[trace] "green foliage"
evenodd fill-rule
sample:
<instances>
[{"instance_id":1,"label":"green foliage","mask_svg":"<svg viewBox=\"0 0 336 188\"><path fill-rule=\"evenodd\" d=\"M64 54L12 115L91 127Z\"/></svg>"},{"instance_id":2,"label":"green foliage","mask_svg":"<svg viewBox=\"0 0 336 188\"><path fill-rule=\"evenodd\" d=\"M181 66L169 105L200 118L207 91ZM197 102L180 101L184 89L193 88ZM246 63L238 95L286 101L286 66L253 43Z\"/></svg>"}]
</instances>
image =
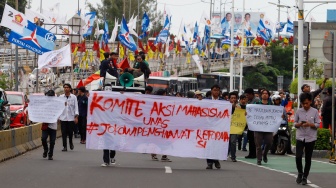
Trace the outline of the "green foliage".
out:
<instances>
[{"instance_id":1,"label":"green foliage","mask_svg":"<svg viewBox=\"0 0 336 188\"><path fill-rule=\"evenodd\" d=\"M262 62L260 62L246 74L245 79L246 84L250 87L255 88L265 87L269 89L270 90L275 90L277 89L277 85L274 83L277 83L277 77L280 73L281 72L277 69Z\"/></svg>"},{"instance_id":2,"label":"green foliage","mask_svg":"<svg viewBox=\"0 0 336 188\"><path fill-rule=\"evenodd\" d=\"M19 4L18 7L20 12L24 13L24 10L27 4L27 0L19 0ZM6 0L0 0L0 22L2 19L2 17L4 9L6 2ZM15 9L16 5L15 7L15 0L7 0L7 4L13 8ZM4 27L0 27L0 37L3 37L5 32L5 31L9 31L8 29Z\"/></svg>"},{"instance_id":3,"label":"green foliage","mask_svg":"<svg viewBox=\"0 0 336 188\"><path fill-rule=\"evenodd\" d=\"M314 150L329 150L331 149L330 140L331 136L330 131L329 129L319 128L317 131L317 141L316 139ZM296 145L296 130L298 129L292 129L291 134L291 143L292 145Z\"/></svg>"},{"instance_id":4,"label":"green foliage","mask_svg":"<svg viewBox=\"0 0 336 188\"><path fill-rule=\"evenodd\" d=\"M322 129L318 129L317 134L317 140L316 140L314 149L317 150L329 150L331 149L330 140L331 136L330 131L329 129L320 128Z\"/></svg>"},{"instance_id":5,"label":"green foliage","mask_svg":"<svg viewBox=\"0 0 336 188\"><path fill-rule=\"evenodd\" d=\"M295 78L290 85L289 89L290 93L292 93L297 94L298 92L298 78ZM316 80L317 85L321 86L322 83L324 79L322 78L319 79L313 78L309 80ZM327 80L325 84L325 88L330 87L332 86L332 82L331 80Z\"/></svg>"},{"instance_id":6,"label":"green foliage","mask_svg":"<svg viewBox=\"0 0 336 188\"><path fill-rule=\"evenodd\" d=\"M125 15L125 18L128 22L132 15L137 16L138 14L138 20L141 20L144 12L147 12L153 27L150 32L157 32L162 29L161 20L157 17L162 17L163 13L155 10L156 8L156 0L144 0L140 1L124 0L101 0L101 3L94 5L88 1L88 6L91 11L96 11L100 23L98 27L103 28L104 20L108 21L109 31L112 31L115 23L114 22L116 18L120 24L123 15ZM137 23L137 29L140 33L141 27L141 21ZM158 22L154 22L155 19ZM138 8L138 3L140 4Z\"/></svg>"},{"instance_id":7,"label":"green foliage","mask_svg":"<svg viewBox=\"0 0 336 188\"><path fill-rule=\"evenodd\" d=\"M318 63L316 59L310 59L304 66L304 76L306 79L317 78L321 78L323 74L324 69L323 64L324 63Z\"/></svg>"},{"instance_id":8,"label":"green foliage","mask_svg":"<svg viewBox=\"0 0 336 188\"><path fill-rule=\"evenodd\" d=\"M272 44L269 48L268 46L268 50L270 50L272 54L272 63L269 65L272 66L280 71L279 75L283 75L285 77L292 77L293 63L293 47L292 45L284 47L279 45L281 42L279 43L272 43Z\"/></svg>"},{"instance_id":9,"label":"green foliage","mask_svg":"<svg viewBox=\"0 0 336 188\"><path fill-rule=\"evenodd\" d=\"M13 83L8 81L9 79L8 80L8 75L4 74L1 74L0 77L0 88L4 89L5 90L9 89L11 87L9 86L13 84Z\"/></svg>"}]
</instances>

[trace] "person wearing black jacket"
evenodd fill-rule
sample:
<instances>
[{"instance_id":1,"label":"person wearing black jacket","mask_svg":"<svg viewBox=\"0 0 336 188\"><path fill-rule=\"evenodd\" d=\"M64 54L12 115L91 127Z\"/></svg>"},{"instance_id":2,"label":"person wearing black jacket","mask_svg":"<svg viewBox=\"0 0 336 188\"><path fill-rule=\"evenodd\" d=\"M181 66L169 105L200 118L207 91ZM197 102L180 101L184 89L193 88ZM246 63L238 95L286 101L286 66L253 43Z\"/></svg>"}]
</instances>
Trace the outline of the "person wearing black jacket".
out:
<instances>
[{"instance_id":1,"label":"person wearing black jacket","mask_svg":"<svg viewBox=\"0 0 336 188\"><path fill-rule=\"evenodd\" d=\"M144 61L141 55L137 55L136 57L136 61L133 67L134 68L130 68L126 69L126 72L128 72L132 73L135 78L141 76L143 72L145 79L148 79L149 77L150 71L148 66L147 65Z\"/></svg>"},{"instance_id":2,"label":"person wearing black jacket","mask_svg":"<svg viewBox=\"0 0 336 188\"><path fill-rule=\"evenodd\" d=\"M86 134L87 116L88 102L88 98L85 94L86 88L83 86L78 89L78 91L79 95L77 97L79 113L78 120L78 125L81 138L80 144L84 144L86 143Z\"/></svg>"},{"instance_id":3,"label":"person wearing black jacket","mask_svg":"<svg viewBox=\"0 0 336 188\"><path fill-rule=\"evenodd\" d=\"M110 55L108 52L105 52L104 54L104 58L105 58L102 62L101 60L100 71L100 77L102 77L104 78L103 85L105 85L106 73L107 72L111 75L117 77L118 79L118 74L117 69L118 69L115 65L111 59L109 59Z\"/></svg>"}]
</instances>

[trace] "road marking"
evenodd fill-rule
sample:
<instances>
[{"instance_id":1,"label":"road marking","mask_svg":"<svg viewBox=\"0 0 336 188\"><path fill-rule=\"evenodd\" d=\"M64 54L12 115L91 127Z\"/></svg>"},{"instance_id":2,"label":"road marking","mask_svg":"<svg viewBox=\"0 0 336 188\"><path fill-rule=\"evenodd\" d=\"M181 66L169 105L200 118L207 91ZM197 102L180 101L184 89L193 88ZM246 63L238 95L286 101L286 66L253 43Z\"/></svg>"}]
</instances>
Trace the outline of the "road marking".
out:
<instances>
[{"instance_id":1,"label":"road marking","mask_svg":"<svg viewBox=\"0 0 336 188\"><path fill-rule=\"evenodd\" d=\"M172 171L171 167L167 166L165 166L165 173L172 173Z\"/></svg>"},{"instance_id":2,"label":"road marking","mask_svg":"<svg viewBox=\"0 0 336 188\"><path fill-rule=\"evenodd\" d=\"M249 162L241 160L238 160L238 161L248 164L256 166L262 168L272 171L278 172L292 176L296 178L297 178L297 175L296 174L292 174L292 173L280 170L274 169L264 166L259 165ZM317 188L321 188L317 185L313 184L308 180L307 179L308 184L307 185L311 187Z\"/></svg>"},{"instance_id":3,"label":"road marking","mask_svg":"<svg viewBox=\"0 0 336 188\"><path fill-rule=\"evenodd\" d=\"M316 160L312 160L312 161L326 164L332 165L336 165L336 164L328 162L320 161ZM285 155L287 156L295 158L295 156L289 155ZM304 159L304 158L303 157L303 159Z\"/></svg>"}]
</instances>

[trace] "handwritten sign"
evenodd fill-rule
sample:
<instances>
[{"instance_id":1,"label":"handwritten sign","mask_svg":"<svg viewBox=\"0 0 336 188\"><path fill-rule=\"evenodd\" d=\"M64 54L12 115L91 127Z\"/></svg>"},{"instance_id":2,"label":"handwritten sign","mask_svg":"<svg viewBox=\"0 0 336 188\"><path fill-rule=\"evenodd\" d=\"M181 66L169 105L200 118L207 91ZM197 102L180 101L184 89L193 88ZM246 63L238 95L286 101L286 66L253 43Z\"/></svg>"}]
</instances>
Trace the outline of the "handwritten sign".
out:
<instances>
[{"instance_id":1,"label":"handwritten sign","mask_svg":"<svg viewBox=\"0 0 336 188\"><path fill-rule=\"evenodd\" d=\"M246 126L246 119L245 115L246 109L236 108L233 114L232 114L230 130L230 134L237 134L241 135L243 132Z\"/></svg>"},{"instance_id":2,"label":"handwritten sign","mask_svg":"<svg viewBox=\"0 0 336 188\"><path fill-rule=\"evenodd\" d=\"M278 129L282 121L282 118L284 107L280 106L270 105L250 104L248 104L246 108L247 115L246 117L249 130L253 131L268 132L276 132Z\"/></svg>"},{"instance_id":3,"label":"handwritten sign","mask_svg":"<svg viewBox=\"0 0 336 188\"><path fill-rule=\"evenodd\" d=\"M30 101L28 107L28 111L29 119L34 122L38 122L53 123L57 122L58 118L62 113L64 111L65 105L65 98L54 97L44 96L30 96L29 99Z\"/></svg>"},{"instance_id":4,"label":"handwritten sign","mask_svg":"<svg viewBox=\"0 0 336 188\"><path fill-rule=\"evenodd\" d=\"M215 159L226 160L227 156L230 126L231 112L231 104L225 101L221 101L189 99L165 96L147 95L128 93L121 94L117 92L104 91L90 92L88 112L86 148L91 149L108 149L129 152L163 154L184 157L206 158Z\"/></svg>"}]
</instances>

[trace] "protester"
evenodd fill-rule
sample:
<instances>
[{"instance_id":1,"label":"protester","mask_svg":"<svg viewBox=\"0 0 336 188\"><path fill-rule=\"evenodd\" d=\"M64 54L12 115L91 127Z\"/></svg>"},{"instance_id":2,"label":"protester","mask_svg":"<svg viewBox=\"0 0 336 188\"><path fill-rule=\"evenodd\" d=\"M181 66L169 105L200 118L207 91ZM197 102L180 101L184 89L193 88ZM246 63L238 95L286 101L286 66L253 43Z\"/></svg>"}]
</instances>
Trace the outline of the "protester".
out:
<instances>
[{"instance_id":1,"label":"protester","mask_svg":"<svg viewBox=\"0 0 336 188\"><path fill-rule=\"evenodd\" d=\"M329 78L325 78L322 83L320 88L312 92L311 91L311 89L309 85L307 84L303 84L301 88L302 92L306 93L310 93L312 94L312 97L311 102L312 100L311 106L315 108L316 108L314 101L314 100L318 94L320 94L323 90L325 86L325 84L328 79Z\"/></svg>"},{"instance_id":2,"label":"protester","mask_svg":"<svg viewBox=\"0 0 336 188\"><path fill-rule=\"evenodd\" d=\"M43 154L43 158L46 158L48 155L48 160L53 160L53 153L56 137L57 126L57 122L53 122L55 123L43 123L42 128L42 135L41 139L43 148L44 150ZM49 90L49 91L45 93L45 95L51 97L55 97L55 93L53 90ZM48 146L47 140L49 136L49 149Z\"/></svg>"},{"instance_id":3,"label":"protester","mask_svg":"<svg viewBox=\"0 0 336 188\"><path fill-rule=\"evenodd\" d=\"M328 129L331 127L332 123L332 107L335 107L336 102L336 97L334 97L335 99L335 103L333 106L332 103L332 87L328 87L327 90L326 95L323 100L323 105L321 110L321 114L323 123L323 128Z\"/></svg>"},{"instance_id":4,"label":"protester","mask_svg":"<svg viewBox=\"0 0 336 188\"><path fill-rule=\"evenodd\" d=\"M215 100L222 100L219 95L220 91L220 87L217 85L213 85L211 88L211 96L208 98L206 99ZM221 166L219 162L219 160L213 159L207 159L206 162L207 160L207 165L206 169L213 169L213 163L218 170L219 168L220 170Z\"/></svg>"},{"instance_id":5,"label":"protester","mask_svg":"<svg viewBox=\"0 0 336 188\"><path fill-rule=\"evenodd\" d=\"M133 67L134 68L128 68L124 71L127 72L129 72L136 78L142 75L143 74L144 74L144 78L147 79L148 79L151 72L150 72L149 68L143 60L141 55L137 55L136 57L136 61Z\"/></svg>"},{"instance_id":6,"label":"protester","mask_svg":"<svg viewBox=\"0 0 336 188\"><path fill-rule=\"evenodd\" d=\"M238 135L239 134L230 134L229 147L229 153L231 154L231 158L232 162L237 162L236 157L236 146ZM228 98L229 96L229 100L232 105L232 114L233 114L237 104L238 94L237 92L230 92Z\"/></svg>"},{"instance_id":7,"label":"protester","mask_svg":"<svg viewBox=\"0 0 336 188\"><path fill-rule=\"evenodd\" d=\"M81 138L80 144L85 144L86 142L86 132L87 118L88 102L88 98L85 94L86 90L84 86L83 86L78 89L79 94L77 98L78 102L79 115L78 118L78 125Z\"/></svg>"},{"instance_id":8,"label":"protester","mask_svg":"<svg viewBox=\"0 0 336 188\"><path fill-rule=\"evenodd\" d=\"M153 90L153 87L151 86L146 86L145 89L145 94L152 94Z\"/></svg>"},{"instance_id":9,"label":"protester","mask_svg":"<svg viewBox=\"0 0 336 188\"><path fill-rule=\"evenodd\" d=\"M313 99L312 94L308 92L303 92L299 97L302 107L299 108L295 114L294 124L296 129L296 166L298 171L298 175L296 181L299 185L301 182L303 186L307 184L307 179L311 166L311 159L315 143L317 139L317 129L320 124L320 120L319 115L317 109L311 107L312 99ZM304 151L305 155L305 166L303 171L302 161L303 153Z\"/></svg>"},{"instance_id":10,"label":"protester","mask_svg":"<svg viewBox=\"0 0 336 188\"><path fill-rule=\"evenodd\" d=\"M64 90L64 94L60 95L60 97L66 97L65 108L63 112L59 118L61 123L62 140L63 144L63 150L61 151L67 151L67 137L69 137L69 139L70 149L73 150L74 148L73 141L72 141L74 125L79 122L78 121L78 106L77 97L74 95L70 93L71 87L71 85L67 83L66 82L63 86Z\"/></svg>"},{"instance_id":11,"label":"protester","mask_svg":"<svg viewBox=\"0 0 336 188\"><path fill-rule=\"evenodd\" d=\"M103 86L105 85L106 75L106 73L108 73L113 76L118 77L118 74L116 64L113 64L114 59L113 58L112 62L110 58L109 60L110 54L107 52L104 53L104 58L105 58L102 62L101 60L100 71L100 77L101 77L105 78L103 80Z\"/></svg>"},{"instance_id":12,"label":"protester","mask_svg":"<svg viewBox=\"0 0 336 188\"><path fill-rule=\"evenodd\" d=\"M254 131L248 130L247 134L249 145L249 154L244 158L248 158L252 159L256 158L256 149L254 137ZM260 101L259 98L256 98L253 88L248 88L245 90L245 94L247 98L248 104L254 104Z\"/></svg>"},{"instance_id":13,"label":"protester","mask_svg":"<svg viewBox=\"0 0 336 188\"><path fill-rule=\"evenodd\" d=\"M198 89L195 93L195 97L199 100L202 100L203 99L202 95L202 91L201 93Z\"/></svg>"},{"instance_id":14,"label":"protester","mask_svg":"<svg viewBox=\"0 0 336 188\"><path fill-rule=\"evenodd\" d=\"M244 131L242 135L238 135L238 150L241 150L241 146L242 147L242 151L247 151L246 147L247 143L247 126L246 126ZM239 105L238 103L237 108L246 109L247 99L246 95L244 94L242 94L239 98ZM242 140L243 142L243 148L242 145Z\"/></svg>"},{"instance_id":15,"label":"protester","mask_svg":"<svg viewBox=\"0 0 336 188\"><path fill-rule=\"evenodd\" d=\"M195 93L192 91L188 91L187 94L187 98L195 98Z\"/></svg>"},{"instance_id":16,"label":"protester","mask_svg":"<svg viewBox=\"0 0 336 188\"><path fill-rule=\"evenodd\" d=\"M254 131L254 136L256 148L257 164L260 165L262 160L266 163L268 162L267 154L272 145L273 136L273 132L268 132ZM266 89L263 89L261 93L261 101L255 103L255 104L268 105L272 105L272 104L269 100L270 96L270 92ZM262 152L262 145L264 145L264 149Z\"/></svg>"}]
</instances>

